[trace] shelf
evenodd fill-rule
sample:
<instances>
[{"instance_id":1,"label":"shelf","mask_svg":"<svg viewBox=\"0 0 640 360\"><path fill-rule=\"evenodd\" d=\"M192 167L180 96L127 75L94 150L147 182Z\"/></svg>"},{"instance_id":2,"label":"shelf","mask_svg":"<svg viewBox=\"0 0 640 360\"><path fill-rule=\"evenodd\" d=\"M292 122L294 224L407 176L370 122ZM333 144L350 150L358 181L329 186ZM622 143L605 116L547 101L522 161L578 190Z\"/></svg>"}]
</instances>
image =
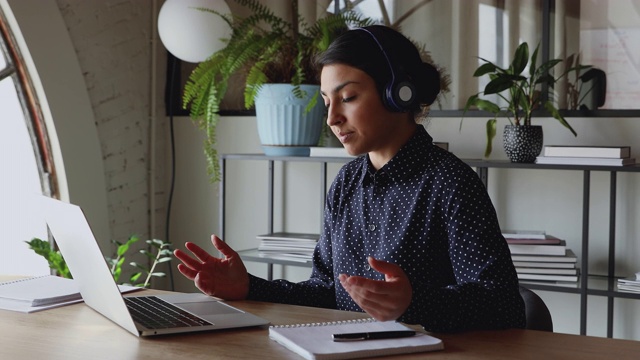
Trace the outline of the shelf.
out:
<instances>
[{"instance_id":1,"label":"shelf","mask_svg":"<svg viewBox=\"0 0 640 360\"><path fill-rule=\"evenodd\" d=\"M580 269L589 269L589 222L591 179L591 172L608 172L610 177L609 204L610 211L609 226L609 240L608 244L609 252L608 276L581 276L577 283L557 284L521 280L521 284L531 289L554 292L576 294L580 296L580 334L586 334L587 316L587 296L602 296L607 298L607 337L613 337L613 317L614 299L619 298L640 300L640 293L624 291L619 291L616 286L617 280L615 276L615 258L616 236L615 232L617 177L617 173L640 173L640 164L625 166L563 165L524 163L515 163L505 160L462 159L465 163L474 168L484 184L488 184L489 168L573 171L579 171L583 172L582 181L583 192L582 199L582 243L580 265ZM345 157L284 157L266 156L262 154L225 154L221 156L222 166L222 178L220 190L221 196L221 232L224 238L225 214L224 210L225 196L224 192L225 184L224 173L226 160L260 160L269 162L269 182L268 189L269 193L268 218L269 228L266 232L273 232L273 192L274 162L306 162L317 163L321 165L320 175L324 185L319 190L326 197L327 169L327 163L345 163L353 159ZM312 267L311 261L301 262L261 257L256 248L238 252L243 260L268 264L268 279L272 279L274 264L305 267Z\"/></svg>"},{"instance_id":2,"label":"shelf","mask_svg":"<svg viewBox=\"0 0 640 360\"><path fill-rule=\"evenodd\" d=\"M640 164L621 166L609 166L587 165L566 165L546 164L524 163L514 163L507 160L494 160L472 159L461 159L471 167L486 168L498 168L521 169L533 169L540 170L544 169L553 170L596 171L613 172L640 172Z\"/></svg>"},{"instance_id":3,"label":"shelf","mask_svg":"<svg viewBox=\"0 0 640 360\"><path fill-rule=\"evenodd\" d=\"M333 157L299 156L269 156L262 154L257 154L224 154L220 157L223 159L238 160L262 160L288 162L306 162L329 163L345 163L351 160L355 159L355 157Z\"/></svg>"},{"instance_id":4,"label":"shelf","mask_svg":"<svg viewBox=\"0 0 640 360\"><path fill-rule=\"evenodd\" d=\"M589 275L587 281L586 295L609 297L635 299L640 299L640 293L636 293L627 291L619 291L616 286L617 282L617 278L610 278L606 276L596 275ZM580 294L582 290L580 286L580 282L554 283L547 283L539 281L527 281L521 280L520 284L530 289L566 293Z\"/></svg>"}]
</instances>

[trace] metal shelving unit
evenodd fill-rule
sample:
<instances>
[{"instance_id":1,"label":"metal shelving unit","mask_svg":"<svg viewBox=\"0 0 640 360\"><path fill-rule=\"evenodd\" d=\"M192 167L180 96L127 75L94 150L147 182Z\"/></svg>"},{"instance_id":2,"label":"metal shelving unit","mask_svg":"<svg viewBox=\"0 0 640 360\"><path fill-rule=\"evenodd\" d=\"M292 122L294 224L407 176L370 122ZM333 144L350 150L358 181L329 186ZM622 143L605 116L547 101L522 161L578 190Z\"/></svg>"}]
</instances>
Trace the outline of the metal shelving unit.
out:
<instances>
[{"instance_id":1,"label":"metal shelving unit","mask_svg":"<svg viewBox=\"0 0 640 360\"><path fill-rule=\"evenodd\" d=\"M475 168L483 183L487 185L490 168L524 169L540 170L581 171L583 175L582 233L582 253L580 261L582 274L577 288L570 288L559 286L530 283L525 285L532 289L580 294L580 335L586 335L587 319L587 301L588 295L607 296L607 337L613 337L613 314L615 298L625 298L640 299L640 294L621 291L617 291L615 273L615 253L616 239L615 232L616 210L617 178L618 172L629 172L640 173L640 165L624 166L596 166L574 165L550 165L515 163L503 161L464 160L466 163ZM591 175L593 171L608 172L610 178L609 201L609 229L608 262L607 276L589 276L588 272L589 258L589 222Z\"/></svg>"},{"instance_id":2,"label":"metal shelving unit","mask_svg":"<svg viewBox=\"0 0 640 360\"><path fill-rule=\"evenodd\" d=\"M624 166L547 165L515 163L507 161L483 160L463 160L469 165L474 168L486 187L490 168L572 171L579 171L583 173L582 234L582 255L580 261L582 272L579 282L575 287L527 282L526 286L532 289L547 291L580 294L580 334L586 335L587 315L587 302L588 296L603 296L607 298L607 337L613 337L613 311L615 298L640 299L640 294L616 290L615 263L615 254L616 238L615 231L616 211L617 177L618 173L640 173L640 165ZM589 266L589 221L591 176L591 172L608 172L610 177L609 204L610 209L609 224L608 269L606 276L594 276L587 274ZM314 162L320 164L321 192L321 199L325 198L327 191L327 163L345 163L352 158L330 157L272 157L259 154L225 154L221 156L220 209L220 236L225 239L225 190L226 180L225 173L227 161L232 160L259 160L268 162L268 232L273 232L274 194L274 162ZM268 279L272 278L274 264L295 266L310 267L310 262L304 263L260 257L256 249L252 249L238 252L245 261L264 262L268 267Z\"/></svg>"}]
</instances>

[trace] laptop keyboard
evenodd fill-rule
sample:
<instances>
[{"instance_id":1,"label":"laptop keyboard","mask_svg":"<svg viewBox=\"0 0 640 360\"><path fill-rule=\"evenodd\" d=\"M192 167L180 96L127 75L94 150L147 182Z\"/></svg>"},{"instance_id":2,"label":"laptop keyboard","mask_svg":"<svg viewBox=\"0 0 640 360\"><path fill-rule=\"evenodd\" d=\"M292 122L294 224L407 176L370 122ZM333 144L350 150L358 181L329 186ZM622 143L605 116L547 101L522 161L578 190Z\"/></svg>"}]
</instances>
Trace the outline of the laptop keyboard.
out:
<instances>
[{"instance_id":1,"label":"laptop keyboard","mask_svg":"<svg viewBox=\"0 0 640 360\"><path fill-rule=\"evenodd\" d=\"M153 296L145 296L143 297L125 297L125 302L134 320L138 323L149 329L160 329L184 327L211 325L213 324L184 310L172 304Z\"/></svg>"}]
</instances>

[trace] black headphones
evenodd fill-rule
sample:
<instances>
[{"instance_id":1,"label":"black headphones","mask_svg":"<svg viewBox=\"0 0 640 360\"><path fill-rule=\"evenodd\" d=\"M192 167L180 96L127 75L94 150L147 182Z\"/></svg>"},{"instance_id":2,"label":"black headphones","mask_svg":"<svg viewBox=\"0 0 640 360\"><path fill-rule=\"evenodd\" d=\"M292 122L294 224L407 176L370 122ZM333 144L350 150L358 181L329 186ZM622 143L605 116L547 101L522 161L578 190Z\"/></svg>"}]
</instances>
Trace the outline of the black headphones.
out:
<instances>
[{"instance_id":1,"label":"black headphones","mask_svg":"<svg viewBox=\"0 0 640 360\"><path fill-rule=\"evenodd\" d=\"M384 104L390 111L397 112L408 112L416 100L417 96L416 88L406 75L400 66L396 67L394 65L378 39L369 29L361 28L355 28L364 31L372 37L380 49L385 58L390 70L391 76L391 81L384 87L382 99Z\"/></svg>"}]
</instances>

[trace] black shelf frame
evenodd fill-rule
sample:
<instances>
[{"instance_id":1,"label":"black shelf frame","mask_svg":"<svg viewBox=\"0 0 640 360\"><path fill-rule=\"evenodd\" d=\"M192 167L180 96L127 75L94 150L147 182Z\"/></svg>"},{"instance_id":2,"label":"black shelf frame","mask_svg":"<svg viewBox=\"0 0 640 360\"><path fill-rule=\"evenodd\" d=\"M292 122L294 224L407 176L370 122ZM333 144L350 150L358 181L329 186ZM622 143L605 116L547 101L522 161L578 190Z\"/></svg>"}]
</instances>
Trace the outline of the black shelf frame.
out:
<instances>
[{"instance_id":1,"label":"black shelf frame","mask_svg":"<svg viewBox=\"0 0 640 360\"><path fill-rule=\"evenodd\" d=\"M267 187L268 195L267 205L268 211L267 217L268 233L274 232L274 188L275 166L275 162L314 162L320 164L320 174L321 182L320 191L321 199L325 200L328 189L327 184L327 169L329 163L345 163L353 158L341 157L311 157L289 156L267 156L263 154L224 154L220 156L220 166L221 172L219 193L220 199L219 210L220 238L225 239L225 231L226 213L225 209L226 201L226 165L228 160L250 160L267 161L268 165L268 183ZM239 253L242 259L249 261L267 263L267 280L273 280L273 265L276 264L280 265L305 266L304 263L275 259L263 258L258 256L254 249L248 249ZM321 210L320 215L320 223L322 227L322 219L323 213Z\"/></svg>"},{"instance_id":2,"label":"black shelf frame","mask_svg":"<svg viewBox=\"0 0 640 360\"><path fill-rule=\"evenodd\" d=\"M578 289L562 288L558 286L554 286L531 283L526 284L528 288L548 291L578 293L580 294L580 335L586 335L587 325L587 301L589 295L603 296L607 297L607 337L613 337L614 298L623 298L640 299L640 294L630 293L616 290L615 259L616 238L615 234L617 183L617 176L619 172L640 172L640 165L618 166L570 165L559 165L524 163L514 163L507 161L464 160L466 163L475 168L480 178L486 186L488 182L489 168L528 169L545 170L579 171L583 173L582 235L582 253L580 261L582 273L588 276L581 275ZM610 183L609 196L609 232L608 255L608 266L606 278L608 282L606 289L594 289L589 286L589 281L593 276L588 275L589 263L589 222L591 175L592 171L609 172Z\"/></svg>"},{"instance_id":3,"label":"black shelf frame","mask_svg":"<svg viewBox=\"0 0 640 360\"><path fill-rule=\"evenodd\" d=\"M587 296L600 296L607 297L607 337L613 337L613 322L614 302L615 298L640 299L640 293L618 291L616 286L615 265L615 257L616 237L615 233L616 213L617 179L618 173L640 173L640 164L625 166L559 165L526 163L518 163L502 160L462 159L474 169L486 187L488 182L490 168L573 171L583 172L582 235L582 255L580 261L582 274L576 287L527 281L522 281L523 285L531 289L554 292L580 294L580 335L586 335L587 325ZM610 181L609 198L610 215L609 220L608 262L607 275L589 275L589 221L591 176L591 172L608 172ZM320 164L320 176L322 183L320 187L321 199L325 199L327 191L327 164L332 163L345 163L353 159L344 157L304 157L292 156L286 157L268 156L261 154L224 154L220 156L221 168L220 195L220 237L225 240L226 165L228 160L255 160L268 161L268 232L273 232L274 194L274 168L276 162L314 162ZM311 266L310 262L305 263L260 257L255 248L238 252L245 261L266 263L268 267L268 280L273 279L273 264L307 267Z\"/></svg>"}]
</instances>

